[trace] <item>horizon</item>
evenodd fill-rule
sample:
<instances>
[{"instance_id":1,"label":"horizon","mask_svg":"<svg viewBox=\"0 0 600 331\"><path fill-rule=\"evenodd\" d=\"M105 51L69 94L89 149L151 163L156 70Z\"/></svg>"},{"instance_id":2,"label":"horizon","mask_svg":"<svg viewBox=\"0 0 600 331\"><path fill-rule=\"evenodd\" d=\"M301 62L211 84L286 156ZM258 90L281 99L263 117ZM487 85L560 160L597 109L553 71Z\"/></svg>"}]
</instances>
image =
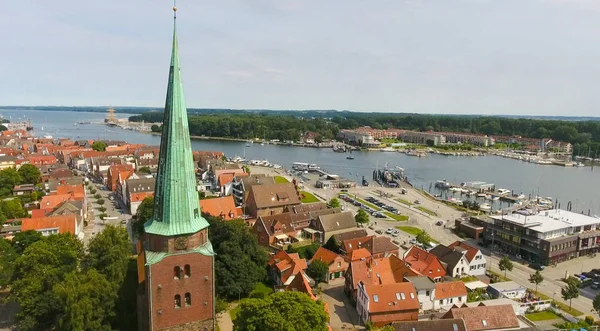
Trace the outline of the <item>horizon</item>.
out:
<instances>
[{"instance_id":1,"label":"horizon","mask_svg":"<svg viewBox=\"0 0 600 331\"><path fill-rule=\"evenodd\" d=\"M189 109L315 109L350 109L354 112L437 114L497 116L561 116L592 117L600 112L595 87L600 85L600 66L596 60L600 52L600 3L592 0L453 0L442 2L422 0L388 1L368 5L356 0L325 3L269 0L248 1L237 0L227 3L198 3L180 0L178 15L183 77ZM160 108L151 105L163 104L172 25L171 4L135 0L125 3L110 0L83 8L72 0L63 0L61 7L51 3L11 3L0 15L1 35L8 49L0 66L5 78L0 85L0 96L7 104L38 105L88 107L101 104L120 104L124 107Z\"/></svg>"}]
</instances>

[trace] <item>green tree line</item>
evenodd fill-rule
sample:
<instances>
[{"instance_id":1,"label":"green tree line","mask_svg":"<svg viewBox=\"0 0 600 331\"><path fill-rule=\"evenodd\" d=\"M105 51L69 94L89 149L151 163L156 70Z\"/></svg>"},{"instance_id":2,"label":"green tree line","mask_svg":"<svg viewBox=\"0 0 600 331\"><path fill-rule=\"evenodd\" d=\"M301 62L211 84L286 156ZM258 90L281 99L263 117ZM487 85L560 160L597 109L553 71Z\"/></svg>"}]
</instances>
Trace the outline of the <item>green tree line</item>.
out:
<instances>
[{"instance_id":1,"label":"green tree line","mask_svg":"<svg viewBox=\"0 0 600 331\"><path fill-rule=\"evenodd\" d=\"M305 116L307 112L298 112L300 116L284 115L280 112L269 114L264 112L259 114L248 113L244 114L213 113L200 115L189 115L190 131L193 135L240 138L259 138L289 140L295 140L301 132L310 131L318 132L325 138L334 138L340 129L354 129L364 125L377 129L397 128L420 131L445 131L497 135L516 135L533 138L547 138L573 143L575 155L600 155L600 121L594 120L571 121L561 120L480 116L466 116L378 113L338 112L311 112L313 117ZM130 117L130 121L162 122L163 112L149 112Z\"/></svg>"},{"instance_id":2,"label":"green tree line","mask_svg":"<svg viewBox=\"0 0 600 331\"><path fill-rule=\"evenodd\" d=\"M189 122L190 134L198 136L226 137L242 139L252 139L256 138L265 139L278 139L282 141L288 140L297 141L303 133L309 131L319 133L322 139L334 139L339 130L337 125L329 122L322 118L305 119L289 116L247 115L236 115L213 114L200 116L190 115L188 118ZM156 112L150 112L130 117L129 121L162 122L164 114ZM152 131L161 131L158 127Z\"/></svg>"}]
</instances>

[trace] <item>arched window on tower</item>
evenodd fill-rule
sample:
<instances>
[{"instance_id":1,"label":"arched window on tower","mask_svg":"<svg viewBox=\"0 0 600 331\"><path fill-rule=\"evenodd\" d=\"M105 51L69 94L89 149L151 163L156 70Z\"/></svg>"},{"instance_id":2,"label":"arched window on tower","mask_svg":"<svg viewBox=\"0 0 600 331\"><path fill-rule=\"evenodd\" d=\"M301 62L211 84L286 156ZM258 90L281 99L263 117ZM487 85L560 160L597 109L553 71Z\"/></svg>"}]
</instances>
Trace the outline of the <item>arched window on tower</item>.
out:
<instances>
[{"instance_id":1,"label":"arched window on tower","mask_svg":"<svg viewBox=\"0 0 600 331\"><path fill-rule=\"evenodd\" d=\"M200 234L200 243L202 246L205 242L205 236L203 232L201 233Z\"/></svg>"},{"instance_id":2,"label":"arched window on tower","mask_svg":"<svg viewBox=\"0 0 600 331\"><path fill-rule=\"evenodd\" d=\"M187 306L191 306L191 295L189 292L185 294L185 305Z\"/></svg>"},{"instance_id":3,"label":"arched window on tower","mask_svg":"<svg viewBox=\"0 0 600 331\"><path fill-rule=\"evenodd\" d=\"M177 294L174 298L175 308L181 308L181 296Z\"/></svg>"},{"instance_id":4,"label":"arched window on tower","mask_svg":"<svg viewBox=\"0 0 600 331\"><path fill-rule=\"evenodd\" d=\"M180 279L182 275L181 276L182 271L180 267L179 266L175 266L174 269L174 279Z\"/></svg>"},{"instance_id":5,"label":"arched window on tower","mask_svg":"<svg viewBox=\"0 0 600 331\"><path fill-rule=\"evenodd\" d=\"M186 278L189 278L191 275L191 268L189 264L186 264L184 267L184 273Z\"/></svg>"}]
</instances>

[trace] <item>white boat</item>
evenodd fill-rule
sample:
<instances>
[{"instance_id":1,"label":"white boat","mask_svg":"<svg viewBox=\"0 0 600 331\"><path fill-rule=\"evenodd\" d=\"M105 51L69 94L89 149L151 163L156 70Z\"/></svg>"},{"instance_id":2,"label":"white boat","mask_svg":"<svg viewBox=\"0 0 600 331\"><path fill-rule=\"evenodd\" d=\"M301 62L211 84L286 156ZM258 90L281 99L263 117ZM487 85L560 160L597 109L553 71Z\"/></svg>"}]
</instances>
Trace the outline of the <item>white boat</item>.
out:
<instances>
[{"instance_id":1,"label":"white boat","mask_svg":"<svg viewBox=\"0 0 600 331\"><path fill-rule=\"evenodd\" d=\"M492 200L492 196L490 195L485 195L485 199L488 200Z\"/></svg>"},{"instance_id":2,"label":"white boat","mask_svg":"<svg viewBox=\"0 0 600 331\"><path fill-rule=\"evenodd\" d=\"M382 148L381 151L384 152L395 152L396 150L394 148L390 147L385 147L387 148Z\"/></svg>"},{"instance_id":3,"label":"white boat","mask_svg":"<svg viewBox=\"0 0 600 331\"><path fill-rule=\"evenodd\" d=\"M489 204L485 203L480 205L479 209L485 212L489 212L491 210L491 206Z\"/></svg>"},{"instance_id":4,"label":"white boat","mask_svg":"<svg viewBox=\"0 0 600 331\"><path fill-rule=\"evenodd\" d=\"M497 196L492 198L493 201L496 201L500 200L500 197Z\"/></svg>"},{"instance_id":5,"label":"white boat","mask_svg":"<svg viewBox=\"0 0 600 331\"><path fill-rule=\"evenodd\" d=\"M579 162L574 165L577 167L583 167L586 165L583 163Z\"/></svg>"},{"instance_id":6,"label":"white boat","mask_svg":"<svg viewBox=\"0 0 600 331\"><path fill-rule=\"evenodd\" d=\"M476 196L479 198L485 198L486 196L486 194L482 193L478 193Z\"/></svg>"},{"instance_id":7,"label":"white boat","mask_svg":"<svg viewBox=\"0 0 600 331\"><path fill-rule=\"evenodd\" d=\"M319 168L320 167L315 164L309 164L308 166L308 170L318 170Z\"/></svg>"},{"instance_id":8,"label":"white boat","mask_svg":"<svg viewBox=\"0 0 600 331\"><path fill-rule=\"evenodd\" d=\"M510 190L506 189L499 188L497 191L498 194L501 195L506 195L510 193Z\"/></svg>"}]
</instances>

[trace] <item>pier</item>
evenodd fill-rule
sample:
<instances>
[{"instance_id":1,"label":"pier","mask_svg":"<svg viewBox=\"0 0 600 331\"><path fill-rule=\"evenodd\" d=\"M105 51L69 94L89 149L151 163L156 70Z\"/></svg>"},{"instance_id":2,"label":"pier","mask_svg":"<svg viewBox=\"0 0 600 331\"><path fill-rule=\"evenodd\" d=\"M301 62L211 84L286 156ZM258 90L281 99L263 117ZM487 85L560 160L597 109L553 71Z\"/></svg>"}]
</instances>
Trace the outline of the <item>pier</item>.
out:
<instances>
[{"instance_id":1,"label":"pier","mask_svg":"<svg viewBox=\"0 0 600 331\"><path fill-rule=\"evenodd\" d=\"M443 180L436 183L436 188L458 192L462 195L472 196L474 191L477 194L482 193L490 196L493 198L498 197L500 200L512 203L516 203L522 200L514 196L510 193L500 193L496 191L495 184L488 183L482 182L471 182L471 185L460 185L449 182ZM458 190L455 189L460 189L460 193Z\"/></svg>"}]
</instances>

